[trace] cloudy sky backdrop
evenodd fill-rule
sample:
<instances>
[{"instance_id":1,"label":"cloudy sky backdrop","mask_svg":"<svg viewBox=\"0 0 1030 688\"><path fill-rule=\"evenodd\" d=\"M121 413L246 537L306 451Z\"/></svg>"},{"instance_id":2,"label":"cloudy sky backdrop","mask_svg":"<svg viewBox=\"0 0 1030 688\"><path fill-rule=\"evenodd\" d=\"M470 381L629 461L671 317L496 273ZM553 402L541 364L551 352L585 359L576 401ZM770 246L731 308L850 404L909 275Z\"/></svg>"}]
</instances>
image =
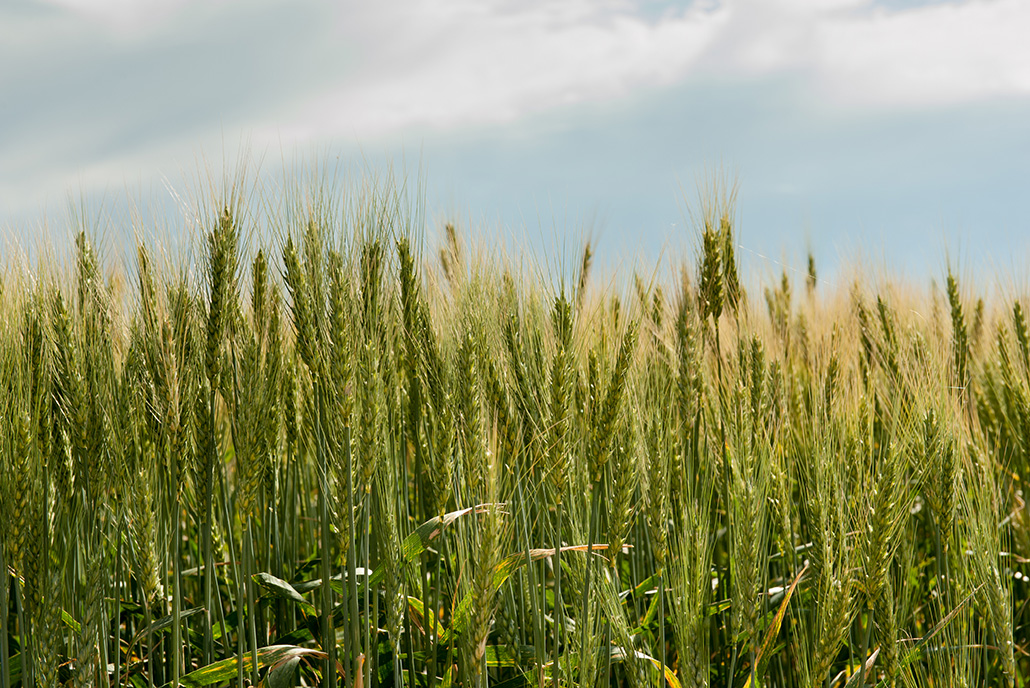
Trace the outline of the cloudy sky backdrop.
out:
<instances>
[{"instance_id":1,"label":"cloudy sky backdrop","mask_svg":"<svg viewBox=\"0 0 1030 688\"><path fill-rule=\"evenodd\" d=\"M608 256L654 258L692 245L686 211L695 200L697 181L718 166L738 177L741 257L759 269L778 270L776 260L799 265L808 246L831 267L856 254L916 277L941 274L946 252L972 270L989 267L1021 275L1030 251L1030 4L1024 0L698 0L689 3L646 0L291 0L5 0L0 6L0 224L17 235L33 230L41 218L61 218L71 198L116 205L127 193L160 205L198 165L234 159L241 147L273 171L298 155L425 170L429 218L447 218L543 250L590 232Z\"/></svg>"}]
</instances>

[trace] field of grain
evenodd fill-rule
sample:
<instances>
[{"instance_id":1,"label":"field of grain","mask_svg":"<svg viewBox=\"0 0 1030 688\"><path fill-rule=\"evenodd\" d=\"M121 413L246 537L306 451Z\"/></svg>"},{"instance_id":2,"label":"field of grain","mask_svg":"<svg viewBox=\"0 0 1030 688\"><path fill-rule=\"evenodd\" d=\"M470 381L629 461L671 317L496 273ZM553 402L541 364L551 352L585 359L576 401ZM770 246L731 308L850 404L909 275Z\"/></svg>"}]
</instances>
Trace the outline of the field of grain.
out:
<instances>
[{"instance_id":1,"label":"field of grain","mask_svg":"<svg viewBox=\"0 0 1030 688\"><path fill-rule=\"evenodd\" d=\"M453 227L426 230L420 202L390 183L371 182L351 188L298 190L254 208L229 190L198 214L195 250L173 256L142 240L128 265L101 260L91 228L81 228L69 261L7 257L0 269L0 686L319 686L349 688L689 687L1022 686L1030 675L1030 517L1024 503L1030 481L1030 341L1024 295L999 291L983 300L950 270L922 291L873 276L833 288L817 280L816 265L746 292L734 258L733 195L711 191L695 212L697 252L674 269L597 279L589 244L575 267L549 279L498 254L472 248Z\"/></svg>"}]
</instances>

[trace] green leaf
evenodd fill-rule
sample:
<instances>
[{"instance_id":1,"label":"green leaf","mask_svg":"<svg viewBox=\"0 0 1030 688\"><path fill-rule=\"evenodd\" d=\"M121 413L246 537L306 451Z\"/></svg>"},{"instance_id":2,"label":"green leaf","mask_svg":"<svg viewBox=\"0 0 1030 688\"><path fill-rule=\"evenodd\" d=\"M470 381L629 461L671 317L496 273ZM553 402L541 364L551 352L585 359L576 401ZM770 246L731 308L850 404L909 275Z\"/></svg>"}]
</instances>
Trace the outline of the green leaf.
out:
<instances>
[{"instance_id":1,"label":"green leaf","mask_svg":"<svg viewBox=\"0 0 1030 688\"><path fill-rule=\"evenodd\" d=\"M633 588L633 596L641 596L650 592L656 585L660 578L659 573L654 573L643 580ZM657 590L655 587L655 598L657 595Z\"/></svg>"},{"instance_id":2,"label":"green leaf","mask_svg":"<svg viewBox=\"0 0 1030 688\"><path fill-rule=\"evenodd\" d=\"M289 583L268 573L262 572L253 575L253 580L263 587L274 597L285 599L289 600L301 606L305 611L314 612L315 608L313 604L302 597L300 593Z\"/></svg>"},{"instance_id":3,"label":"green leaf","mask_svg":"<svg viewBox=\"0 0 1030 688\"><path fill-rule=\"evenodd\" d=\"M265 678L259 685L265 688L293 688L296 684L297 667L302 658L298 656L294 656L271 667Z\"/></svg>"},{"instance_id":4,"label":"green leaf","mask_svg":"<svg viewBox=\"0 0 1030 688\"><path fill-rule=\"evenodd\" d=\"M454 665L449 663L439 688L450 688L453 684L453 669Z\"/></svg>"},{"instance_id":5,"label":"green leaf","mask_svg":"<svg viewBox=\"0 0 1030 688\"><path fill-rule=\"evenodd\" d=\"M864 664L864 672L868 679L871 670L881 650L877 647L870 655ZM856 669L854 673L851 675L846 683L844 688L849 688L854 685L857 685L859 678L863 671Z\"/></svg>"},{"instance_id":6,"label":"green leaf","mask_svg":"<svg viewBox=\"0 0 1030 688\"><path fill-rule=\"evenodd\" d=\"M631 631L631 635L636 635L645 631L657 616L657 612L659 604L659 597L656 593L652 598L648 606L646 613L639 626Z\"/></svg>"},{"instance_id":7,"label":"green leaf","mask_svg":"<svg viewBox=\"0 0 1030 688\"><path fill-rule=\"evenodd\" d=\"M295 645L313 640L321 644L321 640L319 632L320 617L312 615L308 617L303 621L304 625L295 629L276 638L276 644L290 644Z\"/></svg>"},{"instance_id":8,"label":"green leaf","mask_svg":"<svg viewBox=\"0 0 1030 688\"><path fill-rule=\"evenodd\" d=\"M650 662L653 666L661 672L670 688L682 688L682 685L676 676L671 667L664 665L658 660L640 651L632 650L633 654L636 658ZM627 657L625 650L620 647L613 647L610 654L612 661L623 661Z\"/></svg>"},{"instance_id":9,"label":"green leaf","mask_svg":"<svg viewBox=\"0 0 1030 688\"><path fill-rule=\"evenodd\" d=\"M494 567L492 580L493 590L496 593L512 574L527 563L527 552L520 552L506 557ZM441 636L441 640L446 643L450 635L457 635L464 631L472 604L472 591L468 591L459 603L454 613L450 629L447 635ZM539 548L528 550L528 559L533 562L553 556L556 552L556 548ZM561 548L561 552L576 551L586 552L591 548L587 545L569 545ZM607 544L595 544L591 551L596 552L607 549Z\"/></svg>"},{"instance_id":10,"label":"green leaf","mask_svg":"<svg viewBox=\"0 0 1030 688\"><path fill-rule=\"evenodd\" d=\"M407 601L408 601L409 613L412 623L425 635L426 620L423 602L419 598L412 596L408 596ZM450 631L444 628L437 619L434 619L436 626L436 635L444 642L450 635Z\"/></svg>"},{"instance_id":11,"label":"green leaf","mask_svg":"<svg viewBox=\"0 0 1030 688\"><path fill-rule=\"evenodd\" d=\"M484 513L490 509L499 508L500 504L487 503L450 512L443 515L431 518L422 524L404 539L401 545L401 553L406 563L413 563L428 547L429 543L440 535L445 527L460 518L471 513ZM385 565L381 564L375 568L370 577L368 584L373 587L382 582L385 575Z\"/></svg>"},{"instance_id":12,"label":"green leaf","mask_svg":"<svg viewBox=\"0 0 1030 688\"><path fill-rule=\"evenodd\" d=\"M310 580L297 582L289 584L301 595L321 587L322 581L321 577ZM339 574L330 577L330 584L334 592L338 594L342 594L344 590L344 583L343 574ZM359 591L363 589L364 583L359 579L358 584Z\"/></svg>"},{"instance_id":13,"label":"green leaf","mask_svg":"<svg viewBox=\"0 0 1030 688\"><path fill-rule=\"evenodd\" d=\"M9 668L12 685L16 685L21 681L22 657L22 653L18 652L9 658Z\"/></svg>"},{"instance_id":14,"label":"green leaf","mask_svg":"<svg viewBox=\"0 0 1030 688\"><path fill-rule=\"evenodd\" d=\"M77 633L81 632L81 624L74 619L66 610L62 609L61 612L61 617L64 624L71 629Z\"/></svg>"},{"instance_id":15,"label":"green leaf","mask_svg":"<svg viewBox=\"0 0 1030 688\"><path fill-rule=\"evenodd\" d=\"M529 677L524 674L520 674L496 684L491 684L492 688L524 688L533 685Z\"/></svg>"},{"instance_id":16,"label":"green leaf","mask_svg":"<svg viewBox=\"0 0 1030 688\"><path fill-rule=\"evenodd\" d=\"M485 649L485 660L488 667L501 667L505 668L518 667L524 662L533 660L536 654L533 646L525 645L518 648L517 652L507 645L503 646L488 645Z\"/></svg>"},{"instance_id":17,"label":"green leaf","mask_svg":"<svg viewBox=\"0 0 1030 688\"><path fill-rule=\"evenodd\" d=\"M131 656L131 651L138 642L149 634L156 633L168 629L172 624L174 620L173 615L168 615L153 622L147 627L137 632L130 642L126 651L126 655ZM198 607L180 612L180 620L187 618L202 611L203 608Z\"/></svg>"},{"instance_id":18,"label":"green leaf","mask_svg":"<svg viewBox=\"0 0 1030 688\"><path fill-rule=\"evenodd\" d=\"M764 668L771 656L771 651L774 646L774 642L779 633L784 617L790 601L808 567L807 562L791 584L786 592L778 610L766 632L765 638L755 660L756 670L756 682L760 681L760 677L764 675ZM743 688L751 688L751 675L745 683Z\"/></svg>"},{"instance_id":19,"label":"green leaf","mask_svg":"<svg viewBox=\"0 0 1030 688\"><path fill-rule=\"evenodd\" d=\"M922 650L931 639L946 628L971 601L978 592L986 585L982 584L975 589L944 617L938 623L933 629L917 642L914 646L902 659L902 666L906 666L919 658Z\"/></svg>"},{"instance_id":20,"label":"green leaf","mask_svg":"<svg viewBox=\"0 0 1030 688\"><path fill-rule=\"evenodd\" d=\"M206 686L234 679L237 675L239 658L235 656L194 671L183 677L180 682L182 686ZM288 662L293 659L299 660L306 657L318 659L325 659L328 655L318 650L287 645L275 645L258 649L258 670ZM243 658L244 672L252 671L252 656L248 651Z\"/></svg>"}]
</instances>

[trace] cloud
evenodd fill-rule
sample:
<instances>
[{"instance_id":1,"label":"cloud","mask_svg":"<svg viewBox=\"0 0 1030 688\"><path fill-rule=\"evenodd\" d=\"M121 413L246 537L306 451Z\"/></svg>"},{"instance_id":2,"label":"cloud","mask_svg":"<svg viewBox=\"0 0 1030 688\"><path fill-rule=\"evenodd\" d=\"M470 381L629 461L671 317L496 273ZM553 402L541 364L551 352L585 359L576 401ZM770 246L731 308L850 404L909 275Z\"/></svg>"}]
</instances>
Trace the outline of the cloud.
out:
<instances>
[{"instance_id":1,"label":"cloud","mask_svg":"<svg viewBox=\"0 0 1030 688\"><path fill-rule=\"evenodd\" d=\"M436 0L380 3L374 13L354 14L341 10L339 38L344 44L359 45L362 58L357 69L343 73L326 94L299 108L291 133L302 138L327 132L359 137L387 133L413 126L441 128L472 124L505 122L558 106L619 97L640 89L669 84L681 77L708 47L728 13L720 8L696 7L665 15L652 23L635 12L632 5L583 0L510 2L442 2Z\"/></svg>"},{"instance_id":2,"label":"cloud","mask_svg":"<svg viewBox=\"0 0 1030 688\"><path fill-rule=\"evenodd\" d=\"M35 188L64 188L74 179L101 177L116 168L164 164L175 151L191 156L200 147L246 138L259 147L333 140L368 144L506 124L569 106L633 99L656 89L688 87L695 81L793 79L813 101L850 108L906 109L1030 95L1030 43L1023 34L1030 23L1030 4L1022 0L959 0L900 7L867 0L693 0L680 5L641 0L301 0L286 4L268 0L13 0L0 8L0 148L0 209L24 203Z\"/></svg>"},{"instance_id":3,"label":"cloud","mask_svg":"<svg viewBox=\"0 0 1030 688\"><path fill-rule=\"evenodd\" d=\"M1030 41L1026 40L1025 27L1030 26L1030 4L1019 0L970 0L927 3L911 7L891 8L866 0L726 0L730 16L698 70L723 75L766 76L789 71L809 75L814 96L847 106L859 105L883 108L954 104L989 98L1030 95Z\"/></svg>"},{"instance_id":4,"label":"cloud","mask_svg":"<svg viewBox=\"0 0 1030 688\"><path fill-rule=\"evenodd\" d=\"M111 31L127 35L150 31L160 26L195 0L147 0L143 3L136 0L41 0L41 4L48 5L71 13L79 17L89 19Z\"/></svg>"},{"instance_id":5,"label":"cloud","mask_svg":"<svg viewBox=\"0 0 1030 688\"><path fill-rule=\"evenodd\" d=\"M0 8L0 150L0 212L6 214L35 201L43 190L59 193L107 178L119 187L128 178L191 165L198 151L212 152L222 143L248 139L257 126L274 121L282 104L309 98L324 86L325 75L307 67L318 62L324 48L318 32L329 13L316 4L285 6L262 0L247 3L250 14L234 3L180 2L163 22L135 31L107 12L117 4L66 9L28 3Z\"/></svg>"},{"instance_id":6,"label":"cloud","mask_svg":"<svg viewBox=\"0 0 1030 688\"><path fill-rule=\"evenodd\" d=\"M274 122L279 135L301 140L331 135L365 138L413 129L438 129L509 122L531 114L575 103L607 101L695 78L762 78L788 74L806 75L812 97L830 104L890 107L934 106L986 98L1030 95L1030 45L1020 28L1030 25L1030 5L1020 0L968 0L891 9L867 0L728 0L694 3L657 14L646 11L646 3L528 0L522 2L417 0L413 2L384 2L357 12L352 4L338 14L335 38L359 59L327 79L324 93L299 104L285 120Z\"/></svg>"},{"instance_id":7,"label":"cloud","mask_svg":"<svg viewBox=\"0 0 1030 688\"><path fill-rule=\"evenodd\" d=\"M815 67L823 86L836 97L847 102L865 102L877 105L932 105L965 102L987 98L1030 95L1030 43L1027 39L1026 27L1030 26L1030 4L1019 0L979 0L922 7L902 12L875 11L825 22L818 32L818 49Z\"/></svg>"},{"instance_id":8,"label":"cloud","mask_svg":"<svg viewBox=\"0 0 1030 688\"><path fill-rule=\"evenodd\" d=\"M19 5L0 8L0 66L0 88L9 106L0 110L0 142L6 157L0 164L0 207L20 204L34 188L62 188L78 180L100 178L119 166L129 169L147 157L166 166L170 150L192 155L198 148L244 137L259 147L334 139L370 143L414 129L441 129L505 122L564 105L614 99L647 87L672 84L704 50L726 12L711 5L665 11L654 21L641 16L635 3L599 0L458 1L432 0L333 3L305 0L286 5L268 0L158 0L153 16L124 0L15 0Z\"/></svg>"}]
</instances>

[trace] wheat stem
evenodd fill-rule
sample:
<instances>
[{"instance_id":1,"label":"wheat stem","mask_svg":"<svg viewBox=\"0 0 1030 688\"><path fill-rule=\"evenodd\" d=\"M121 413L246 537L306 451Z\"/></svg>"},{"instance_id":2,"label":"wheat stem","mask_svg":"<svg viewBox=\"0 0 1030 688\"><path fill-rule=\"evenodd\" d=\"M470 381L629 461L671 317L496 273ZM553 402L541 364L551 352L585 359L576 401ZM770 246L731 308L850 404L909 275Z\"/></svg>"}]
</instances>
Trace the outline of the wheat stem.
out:
<instances>
[{"instance_id":1,"label":"wheat stem","mask_svg":"<svg viewBox=\"0 0 1030 688\"><path fill-rule=\"evenodd\" d=\"M2 533L0 533L0 688L10 688L11 684L10 673L10 664L8 639L9 617L9 601L10 597L9 584L11 578L8 569L5 554L5 547L3 542Z\"/></svg>"}]
</instances>

